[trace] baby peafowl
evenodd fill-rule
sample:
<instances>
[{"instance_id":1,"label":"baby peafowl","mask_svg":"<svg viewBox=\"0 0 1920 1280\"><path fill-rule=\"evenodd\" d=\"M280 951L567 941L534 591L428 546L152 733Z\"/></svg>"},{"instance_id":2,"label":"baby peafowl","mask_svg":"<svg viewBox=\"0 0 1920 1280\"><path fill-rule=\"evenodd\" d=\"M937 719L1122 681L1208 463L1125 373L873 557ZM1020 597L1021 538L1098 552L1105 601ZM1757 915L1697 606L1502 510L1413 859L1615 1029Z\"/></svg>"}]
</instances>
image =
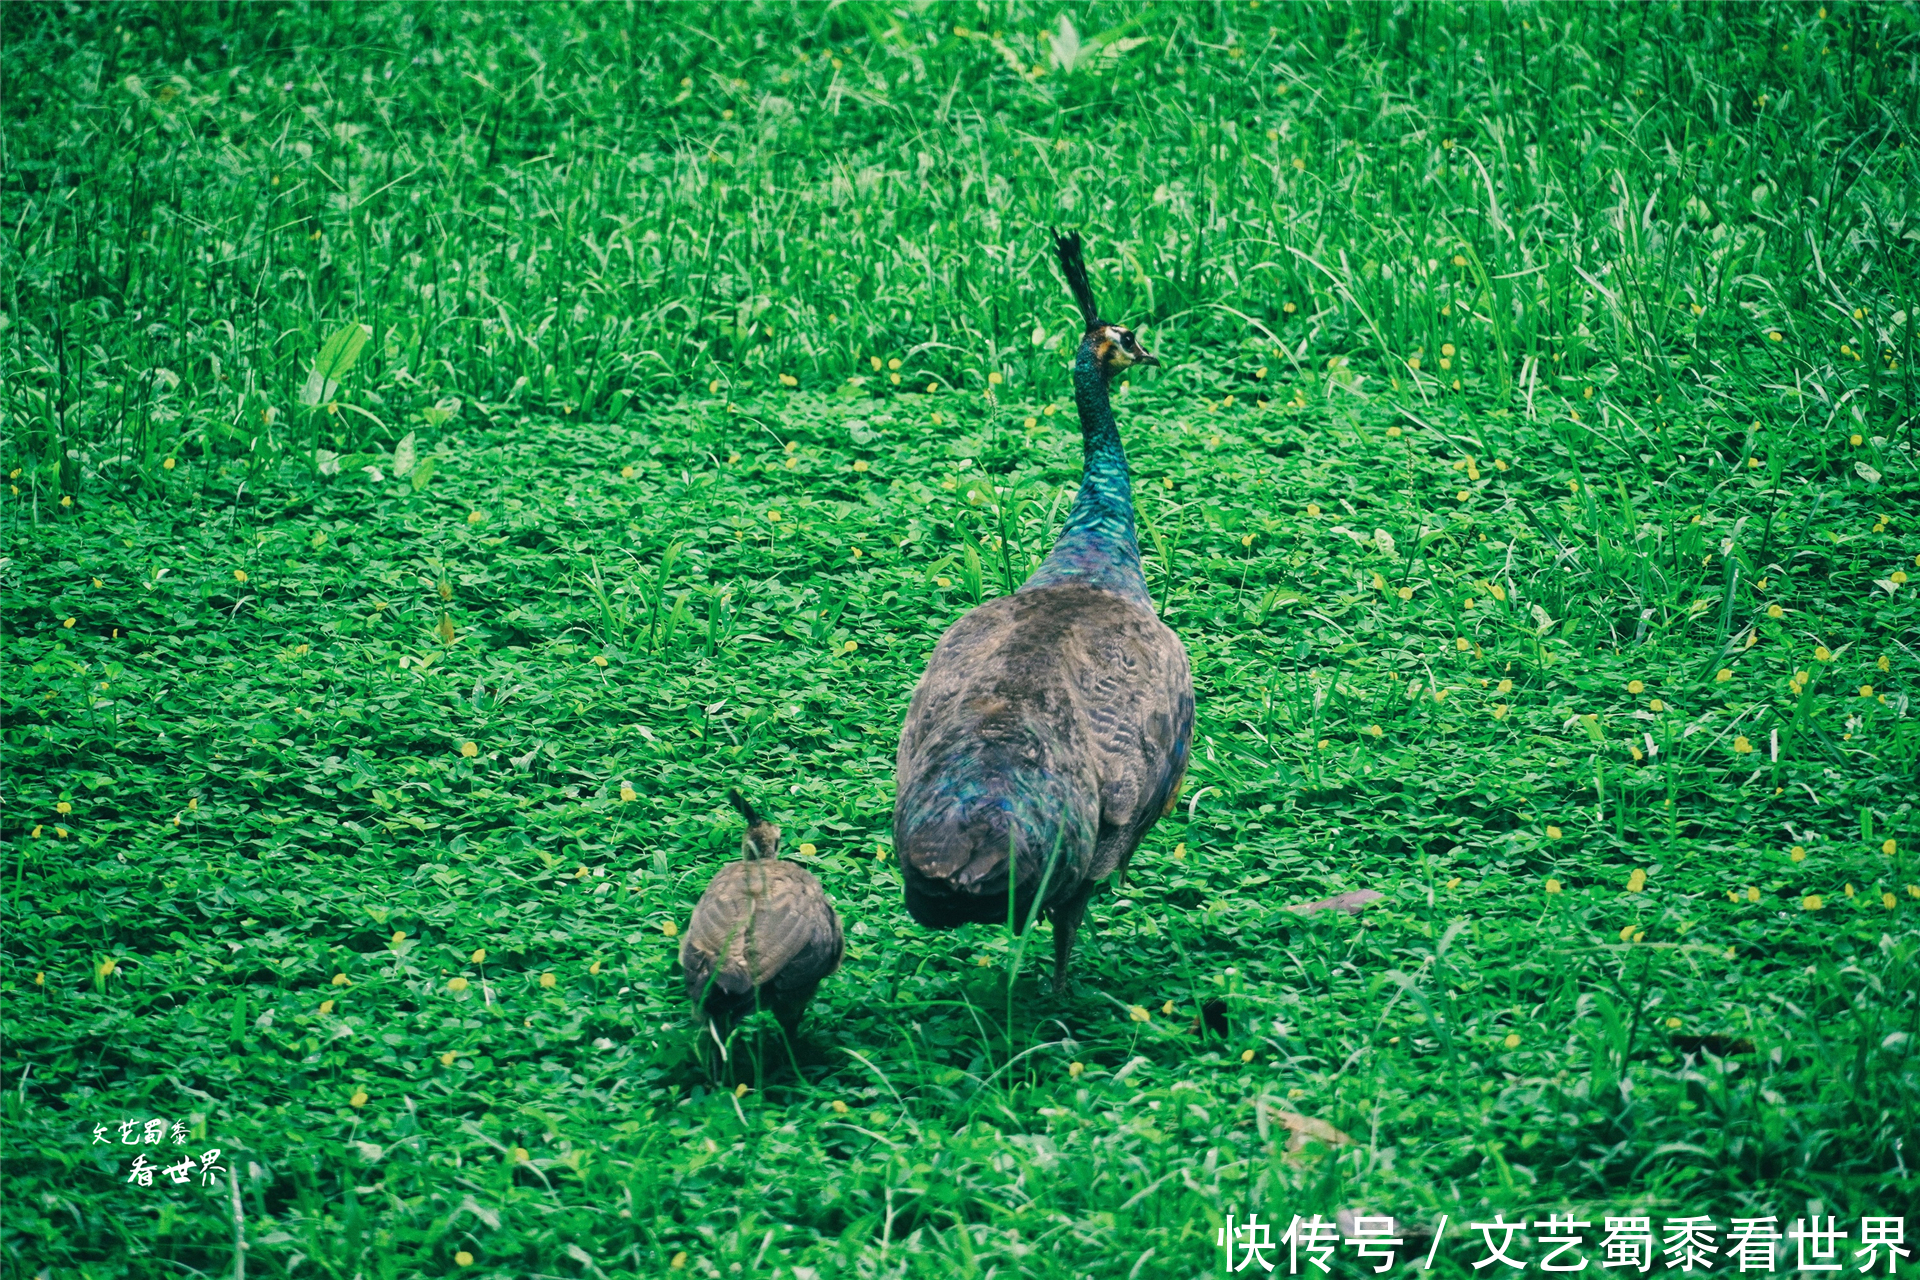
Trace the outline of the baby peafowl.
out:
<instances>
[{"instance_id":1,"label":"baby peafowl","mask_svg":"<svg viewBox=\"0 0 1920 1280\"><path fill-rule=\"evenodd\" d=\"M1194 706L1189 659L1178 637L1156 616L1142 573L1128 469L1108 394L1111 376L1133 364L1158 364L1129 329L1099 320L1076 235L1055 238L1055 247L1086 326L1071 370L1084 443L1084 479L1058 540L1038 571L1012 595L986 602L961 618L943 635L911 700L897 755L894 833L909 913L921 924L943 929L969 921L1009 920L1023 928L1037 908L1047 913L1053 929L1056 992L1065 988L1073 937L1097 884L1125 866L1147 831L1174 802L1188 761Z\"/></svg>"},{"instance_id":2,"label":"baby peafowl","mask_svg":"<svg viewBox=\"0 0 1920 1280\"><path fill-rule=\"evenodd\" d=\"M747 822L742 861L728 864L714 877L696 906L679 954L689 999L706 1014L716 1041L722 1043L733 1024L760 1007L768 1008L791 1037L818 984L838 968L845 950L840 922L817 879L803 867L777 859L781 828L760 818L736 789L728 797Z\"/></svg>"}]
</instances>

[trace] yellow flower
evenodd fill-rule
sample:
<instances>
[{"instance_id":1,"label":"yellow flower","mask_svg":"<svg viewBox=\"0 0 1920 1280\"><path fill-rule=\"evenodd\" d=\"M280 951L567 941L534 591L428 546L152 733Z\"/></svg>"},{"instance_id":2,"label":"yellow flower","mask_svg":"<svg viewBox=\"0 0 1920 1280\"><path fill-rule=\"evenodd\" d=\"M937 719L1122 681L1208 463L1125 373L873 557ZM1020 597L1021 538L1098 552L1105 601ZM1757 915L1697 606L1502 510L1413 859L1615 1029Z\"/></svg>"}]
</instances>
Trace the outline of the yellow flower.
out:
<instances>
[{"instance_id":1,"label":"yellow flower","mask_svg":"<svg viewBox=\"0 0 1920 1280\"><path fill-rule=\"evenodd\" d=\"M1848 437L1848 442L1851 446L1858 447L1863 443L1863 436L1859 433L1853 433Z\"/></svg>"},{"instance_id":2,"label":"yellow flower","mask_svg":"<svg viewBox=\"0 0 1920 1280\"><path fill-rule=\"evenodd\" d=\"M1456 349L1454 345L1450 343L1443 343L1439 351L1443 357L1453 357L1456 353ZM1455 265L1463 265L1460 262Z\"/></svg>"},{"instance_id":3,"label":"yellow flower","mask_svg":"<svg viewBox=\"0 0 1920 1280\"><path fill-rule=\"evenodd\" d=\"M72 804L66 801L59 801L55 807L57 813L64 815L72 813Z\"/></svg>"},{"instance_id":4,"label":"yellow flower","mask_svg":"<svg viewBox=\"0 0 1920 1280\"><path fill-rule=\"evenodd\" d=\"M331 985L337 987L344 987L350 985L350 978L343 972L335 974L331 980Z\"/></svg>"},{"instance_id":5,"label":"yellow flower","mask_svg":"<svg viewBox=\"0 0 1920 1280\"><path fill-rule=\"evenodd\" d=\"M1897 845L1894 839L1890 838L1883 841L1881 845L1881 852L1886 856L1891 857L1895 855L1897 849Z\"/></svg>"},{"instance_id":6,"label":"yellow flower","mask_svg":"<svg viewBox=\"0 0 1920 1280\"><path fill-rule=\"evenodd\" d=\"M1249 1063L1253 1061L1255 1057L1255 1052L1251 1049L1247 1049L1242 1052L1239 1059L1244 1063Z\"/></svg>"},{"instance_id":7,"label":"yellow flower","mask_svg":"<svg viewBox=\"0 0 1920 1280\"><path fill-rule=\"evenodd\" d=\"M318 1012L323 1016L331 1014L335 1006L335 1000L329 999L322 1002L319 1007Z\"/></svg>"},{"instance_id":8,"label":"yellow flower","mask_svg":"<svg viewBox=\"0 0 1920 1280\"><path fill-rule=\"evenodd\" d=\"M1748 886L1746 889L1746 897L1749 902L1758 902L1761 898L1760 890L1755 886Z\"/></svg>"},{"instance_id":9,"label":"yellow flower","mask_svg":"<svg viewBox=\"0 0 1920 1280\"><path fill-rule=\"evenodd\" d=\"M1516 1033L1509 1033L1502 1041L1503 1047L1510 1050L1519 1047L1522 1038Z\"/></svg>"},{"instance_id":10,"label":"yellow flower","mask_svg":"<svg viewBox=\"0 0 1920 1280\"><path fill-rule=\"evenodd\" d=\"M1895 907L1897 901L1894 895L1890 892L1885 892L1882 896L1882 904L1885 908L1890 910Z\"/></svg>"},{"instance_id":11,"label":"yellow flower","mask_svg":"<svg viewBox=\"0 0 1920 1280\"><path fill-rule=\"evenodd\" d=\"M1547 893L1552 894L1560 894L1563 890L1562 882L1555 878L1549 878L1546 882L1545 888Z\"/></svg>"},{"instance_id":12,"label":"yellow flower","mask_svg":"<svg viewBox=\"0 0 1920 1280\"><path fill-rule=\"evenodd\" d=\"M356 1090L349 1100L350 1106L357 1109L363 1107L368 1102L368 1094L363 1090Z\"/></svg>"},{"instance_id":13,"label":"yellow flower","mask_svg":"<svg viewBox=\"0 0 1920 1280\"><path fill-rule=\"evenodd\" d=\"M1508 678L1503 678L1496 687L1496 691L1502 694L1506 694L1511 692L1514 686L1512 680Z\"/></svg>"},{"instance_id":14,"label":"yellow flower","mask_svg":"<svg viewBox=\"0 0 1920 1280\"><path fill-rule=\"evenodd\" d=\"M1310 517L1317 517L1323 513L1319 505L1315 503L1308 503L1305 509L1306 515Z\"/></svg>"},{"instance_id":15,"label":"yellow flower","mask_svg":"<svg viewBox=\"0 0 1920 1280\"><path fill-rule=\"evenodd\" d=\"M530 1161L530 1152L522 1147L516 1146L510 1149L510 1156L515 1162L522 1163L526 1163Z\"/></svg>"},{"instance_id":16,"label":"yellow flower","mask_svg":"<svg viewBox=\"0 0 1920 1280\"><path fill-rule=\"evenodd\" d=\"M1028 431L1034 430L1039 423L1035 417L1029 416L1023 420L1023 427Z\"/></svg>"},{"instance_id":17,"label":"yellow flower","mask_svg":"<svg viewBox=\"0 0 1920 1280\"><path fill-rule=\"evenodd\" d=\"M1150 1014L1144 1007L1137 1005L1129 1006L1129 1016L1132 1021L1144 1023L1150 1021Z\"/></svg>"},{"instance_id":18,"label":"yellow flower","mask_svg":"<svg viewBox=\"0 0 1920 1280\"><path fill-rule=\"evenodd\" d=\"M476 510L469 513L467 519L468 525L477 525L485 521L486 517L486 513Z\"/></svg>"},{"instance_id":19,"label":"yellow flower","mask_svg":"<svg viewBox=\"0 0 1920 1280\"><path fill-rule=\"evenodd\" d=\"M1377 739L1383 737L1384 731L1379 725L1375 724L1369 726L1364 732Z\"/></svg>"},{"instance_id":20,"label":"yellow flower","mask_svg":"<svg viewBox=\"0 0 1920 1280\"><path fill-rule=\"evenodd\" d=\"M1804 861L1807 856L1807 851L1803 846L1795 845L1790 849L1789 854L1790 860L1796 863Z\"/></svg>"},{"instance_id":21,"label":"yellow flower","mask_svg":"<svg viewBox=\"0 0 1920 1280\"><path fill-rule=\"evenodd\" d=\"M1068 1070L1070 1077L1077 1079L1083 1074L1085 1069L1083 1064L1077 1061L1069 1064Z\"/></svg>"},{"instance_id":22,"label":"yellow flower","mask_svg":"<svg viewBox=\"0 0 1920 1280\"><path fill-rule=\"evenodd\" d=\"M72 499L71 495L63 495L60 500L59 505L64 508L70 508L72 505Z\"/></svg>"},{"instance_id":23,"label":"yellow flower","mask_svg":"<svg viewBox=\"0 0 1920 1280\"><path fill-rule=\"evenodd\" d=\"M169 457L163 461L162 466L164 470L170 471L176 468L176 458Z\"/></svg>"},{"instance_id":24,"label":"yellow flower","mask_svg":"<svg viewBox=\"0 0 1920 1280\"><path fill-rule=\"evenodd\" d=\"M234 569L233 574L234 578L237 582L244 583L248 581L248 576L244 570L240 569Z\"/></svg>"},{"instance_id":25,"label":"yellow flower","mask_svg":"<svg viewBox=\"0 0 1920 1280\"><path fill-rule=\"evenodd\" d=\"M897 371L902 368L902 362L897 358L892 358L887 361L887 368L893 371Z\"/></svg>"},{"instance_id":26,"label":"yellow flower","mask_svg":"<svg viewBox=\"0 0 1920 1280\"><path fill-rule=\"evenodd\" d=\"M868 461L864 459L860 459L853 462L852 469L858 473L865 473L870 469L870 465Z\"/></svg>"},{"instance_id":27,"label":"yellow flower","mask_svg":"<svg viewBox=\"0 0 1920 1280\"><path fill-rule=\"evenodd\" d=\"M1452 265L1459 267L1463 267L1467 265L1467 261L1464 255L1456 254L1452 259Z\"/></svg>"},{"instance_id":28,"label":"yellow flower","mask_svg":"<svg viewBox=\"0 0 1920 1280\"><path fill-rule=\"evenodd\" d=\"M1493 705L1491 713L1496 720L1503 720L1509 713L1510 707L1506 704L1502 703Z\"/></svg>"},{"instance_id":29,"label":"yellow flower","mask_svg":"<svg viewBox=\"0 0 1920 1280\"><path fill-rule=\"evenodd\" d=\"M1737 754L1747 754L1753 752L1753 746L1750 740L1742 734L1735 737L1732 749Z\"/></svg>"},{"instance_id":30,"label":"yellow flower","mask_svg":"<svg viewBox=\"0 0 1920 1280\"><path fill-rule=\"evenodd\" d=\"M1241 540L1242 547L1251 547L1255 536L1251 533L1246 533Z\"/></svg>"},{"instance_id":31,"label":"yellow flower","mask_svg":"<svg viewBox=\"0 0 1920 1280\"><path fill-rule=\"evenodd\" d=\"M462 744L459 749L459 753L462 757L469 758L475 758L480 753L477 744L471 740Z\"/></svg>"},{"instance_id":32,"label":"yellow flower","mask_svg":"<svg viewBox=\"0 0 1920 1280\"><path fill-rule=\"evenodd\" d=\"M1471 643L1463 637L1456 637L1456 650L1460 652L1467 652L1471 650Z\"/></svg>"},{"instance_id":33,"label":"yellow flower","mask_svg":"<svg viewBox=\"0 0 1920 1280\"><path fill-rule=\"evenodd\" d=\"M935 579L935 585L942 588L948 588L952 586L951 579L945 577L939 577Z\"/></svg>"},{"instance_id":34,"label":"yellow flower","mask_svg":"<svg viewBox=\"0 0 1920 1280\"><path fill-rule=\"evenodd\" d=\"M1449 879L1446 883L1445 888L1450 891L1458 888L1462 882L1461 878L1456 876Z\"/></svg>"},{"instance_id":35,"label":"yellow flower","mask_svg":"<svg viewBox=\"0 0 1920 1280\"><path fill-rule=\"evenodd\" d=\"M1808 895L1803 899L1802 906L1805 911L1816 911L1822 909L1825 900L1819 895Z\"/></svg>"},{"instance_id":36,"label":"yellow flower","mask_svg":"<svg viewBox=\"0 0 1920 1280\"><path fill-rule=\"evenodd\" d=\"M1631 873L1628 880L1627 888L1629 892L1636 893L1643 891L1646 883L1646 875L1643 869L1635 868Z\"/></svg>"},{"instance_id":37,"label":"yellow flower","mask_svg":"<svg viewBox=\"0 0 1920 1280\"><path fill-rule=\"evenodd\" d=\"M448 986L450 991L458 993L466 990L470 984L466 978L457 976L449 981Z\"/></svg>"},{"instance_id":38,"label":"yellow flower","mask_svg":"<svg viewBox=\"0 0 1920 1280\"><path fill-rule=\"evenodd\" d=\"M450 1067L454 1065L457 1055L455 1050L449 1050L439 1055L439 1060L442 1065L446 1067Z\"/></svg>"},{"instance_id":39,"label":"yellow flower","mask_svg":"<svg viewBox=\"0 0 1920 1280\"><path fill-rule=\"evenodd\" d=\"M1903 570L1895 570L1890 576L1889 580L1893 582L1897 585L1905 584L1908 580L1908 576Z\"/></svg>"},{"instance_id":40,"label":"yellow flower","mask_svg":"<svg viewBox=\"0 0 1920 1280\"><path fill-rule=\"evenodd\" d=\"M1859 687L1858 694L1862 697L1872 697L1874 692L1872 684L1864 684Z\"/></svg>"},{"instance_id":41,"label":"yellow flower","mask_svg":"<svg viewBox=\"0 0 1920 1280\"><path fill-rule=\"evenodd\" d=\"M1851 883L1844 884L1844 893L1847 898L1851 899L1856 896L1856 891L1855 886Z\"/></svg>"},{"instance_id":42,"label":"yellow flower","mask_svg":"<svg viewBox=\"0 0 1920 1280\"><path fill-rule=\"evenodd\" d=\"M677 936L678 930L676 922L670 919L663 923L662 928L663 934L668 937L673 937Z\"/></svg>"},{"instance_id":43,"label":"yellow flower","mask_svg":"<svg viewBox=\"0 0 1920 1280\"><path fill-rule=\"evenodd\" d=\"M457 1265L464 1268L473 1265L474 1261L474 1255L465 1250L460 1250L454 1255L454 1259Z\"/></svg>"},{"instance_id":44,"label":"yellow flower","mask_svg":"<svg viewBox=\"0 0 1920 1280\"><path fill-rule=\"evenodd\" d=\"M33 980L34 985L39 986L44 986L46 982L45 973L42 971L36 973Z\"/></svg>"},{"instance_id":45,"label":"yellow flower","mask_svg":"<svg viewBox=\"0 0 1920 1280\"><path fill-rule=\"evenodd\" d=\"M997 386L1003 384L1003 376L997 371L993 371L988 374L987 380L990 385Z\"/></svg>"},{"instance_id":46,"label":"yellow flower","mask_svg":"<svg viewBox=\"0 0 1920 1280\"><path fill-rule=\"evenodd\" d=\"M92 586L97 589L102 588L104 585L102 579L96 577L91 579Z\"/></svg>"},{"instance_id":47,"label":"yellow flower","mask_svg":"<svg viewBox=\"0 0 1920 1280\"><path fill-rule=\"evenodd\" d=\"M634 467L630 465L622 466L620 474L623 479L632 479L636 473Z\"/></svg>"},{"instance_id":48,"label":"yellow flower","mask_svg":"<svg viewBox=\"0 0 1920 1280\"><path fill-rule=\"evenodd\" d=\"M1468 490L1462 489L1457 491L1456 495L1456 500L1462 502L1468 501L1472 495Z\"/></svg>"},{"instance_id":49,"label":"yellow flower","mask_svg":"<svg viewBox=\"0 0 1920 1280\"><path fill-rule=\"evenodd\" d=\"M670 1267L675 1270L684 1269L687 1264L688 1259L688 1255L684 1250L675 1254L670 1263ZM837 63L838 59L833 60Z\"/></svg>"},{"instance_id":50,"label":"yellow flower","mask_svg":"<svg viewBox=\"0 0 1920 1280\"><path fill-rule=\"evenodd\" d=\"M799 380L791 375L783 373L778 376L778 380L781 385L789 388L797 386Z\"/></svg>"},{"instance_id":51,"label":"yellow flower","mask_svg":"<svg viewBox=\"0 0 1920 1280\"><path fill-rule=\"evenodd\" d=\"M1412 589L1408 587L1403 587L1397 590L1396 594L1399 599L1403 601L1410 601L1414 593Z\"/></svg>"},{"instance_id":52,"label":"yellow flower","mask_svg":"<svg viewBox=\"0 0 1920 1280\"><path fill-rule=\"evenodd\" d=\"M1377 571L1372 573L1372 585L1375 590L1384 591L1388 588L1385 578Z\"/></svg>"},{"instance_id":53,"label":"yellow flower","mask_svg":"<svg viewBox=\"0 0 1920 1280\"><path fill-rule=\"evenodd\" d=\"M407 934L403 931L395 931L392 935L390 941L391 946L397 948L405 941Z\"/></svg>"},{"instance_id":54,"label":"yellow flower","mask_svg":"<svg viewBox=\"0 0 1920 1280\"><path fill-rule=\"evenodd\" d=\"M1627 686L1627 691L1631 694L1638 694L1644 691L1644 683L1638 679L1630 680Z\"/></svg>"},{"instance_id":55,"label":"yellow flower","mask_svg":"<svg viewBox=\"0 0 1920 1280\"><path fill-rule=\"evenodd\" d=\"M1830 662L1833 658L1832 652L1823 645L1815 647L1814 656L1817 660L1823 662Z\"/></svg>"},{"instance_id":56,"label":"yellow flower","mask_svg":"<svg viewBox=\"0 0 1920 1280\"><path fill-rule=\"evenodd\" d=\"M1726 669L1722 668L1717 671L1715 676L1716 682L1727 682L1732 679L1733 673L1730 669Z\"/></svg>"},{"instance_id":57,"label":"yellow flower","mask_svg":"<svg viewBox=\"0 0 1920 1280\"><path fill-rule=\"evenodd\" d=\"M1780 605L1776 604L1771 604L1766 611L1768 618L1778 620L1784 616L1784 611Z\"/></svg>"},{"instance_id":58,"label":"yellow flower","mask_svg":"<svg viewBox=\"0 0 1920 1280\"><path fill-rule=\"evenodd\" d=\"M77 619L71 616L64 619L61 625L63 628L70 629L76 625Z\"/></svg>"},{"instance_id":59,"label":"yellow flower","mask_svg":"<svg viewBox=\"0 0 1920 1280\"><path fill-rule=\"evenodd\" d=\"M1636 926L1632 924L1628 924L1619 931L1619 939L1623 942L1631 942Z\"/></svg>"},{"instance_id":60,"label":"yellow flower","mask_svg":"<svg viewBox=\"0 0 1920 1280\"><path fill-rule=\"evenodd\" d=\"M1557 840L1562 838L1563 832L1561 828L1550 824L1546 829L1546 834L1549 839Z\"/></svg>"},{"instance_id":61,"label":"yellow flower","mask_svg":"<svg viewBox=\"0 0 1920 1280\"><path fill-rule=\"evenodd\" d=\"M597 976L602 970L602 961L596 960L589 965L588 971L591 976Z\"/></svg>"},{"instance_id":62,"label":"yellow flower","mask_svg":"<svg viewBox=\"0 0 1920 1280\"><path fill-rule=\"evenodd\" d=\"M841 647L842 654L854 652L859 647L855 640L849 639Z\"/></svg>"},{"instance_id":63,"label":"yellow flower","mask_svg":"<svg viewBox=\"0 0 1920 1280\"><path fill-rule=\"evenodd\" d=\"M1776 342L1783 342L1783 334L1777 330L1773 330L1768 333L1769 340Z\"/></svg>"},{"instance_id":64,"label":"yellow flower","mask_svg":"<svg viewBox=\"0 0 1920 1280\"><path fill-rule=\"evenodd\" d=\"M555 974L551 972L544 972L539 979L539 985L544 989L553 989L557 983L557 978Z\"/></svg>"},{"instance_id":65,"label":"yellow flower","mask_svg":"<svg viewBox=\"0 0 1920 1280\"><path fill-rule=\"evenodd\" d=\"M1161 1011L1164 1016L1172 1016L1175 1010L1175 1006L1173 1001L1169 1000L1163 1004Z\"/></svg>"},{"instance_id":66,"label":"yellow flower","mask_svg":"<svg viewBox=\"0 0 1920 1280\"><path fill-rule=\"evenodd\" d=\"M1649 709L1655 712L1663 712L1665 709L1664 701L1658 698L1654 698L1649 701Z\"/></svg>"}]
</instances>

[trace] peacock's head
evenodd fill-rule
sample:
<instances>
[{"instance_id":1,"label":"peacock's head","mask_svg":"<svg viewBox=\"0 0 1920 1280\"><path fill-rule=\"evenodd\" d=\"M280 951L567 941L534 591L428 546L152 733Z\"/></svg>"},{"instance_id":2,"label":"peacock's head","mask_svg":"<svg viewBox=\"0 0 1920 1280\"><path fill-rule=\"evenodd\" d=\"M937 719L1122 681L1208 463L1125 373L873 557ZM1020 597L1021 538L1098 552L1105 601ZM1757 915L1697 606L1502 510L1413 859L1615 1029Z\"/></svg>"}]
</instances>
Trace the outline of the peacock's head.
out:
<instances>
[{"instance_id":1,"label":"peacock's head","mask_svg":"<svg viewBox=\"0 0 1920 1280\"><path fill-rule=\"evenodd\" d=\"M1158 366L1159 360L1142 346L1133 331L1121 326L1101 323L1087 332L1084 341L1091 346L1094 363L1108 377L1135 364Z\"/></svg>"},{"instance_id":2,"label":"peacock's head","mask_svg":"<svg viewBox=\"0 0 1920 1280\"><path fill-rule=\"evenodd\" d=\"M746 820L748 824L743 838L742 855L748 860L777 858L781 828L758 815L748 801L736 790L729 790L729 800Z\"/></svg>"}]
</instances>

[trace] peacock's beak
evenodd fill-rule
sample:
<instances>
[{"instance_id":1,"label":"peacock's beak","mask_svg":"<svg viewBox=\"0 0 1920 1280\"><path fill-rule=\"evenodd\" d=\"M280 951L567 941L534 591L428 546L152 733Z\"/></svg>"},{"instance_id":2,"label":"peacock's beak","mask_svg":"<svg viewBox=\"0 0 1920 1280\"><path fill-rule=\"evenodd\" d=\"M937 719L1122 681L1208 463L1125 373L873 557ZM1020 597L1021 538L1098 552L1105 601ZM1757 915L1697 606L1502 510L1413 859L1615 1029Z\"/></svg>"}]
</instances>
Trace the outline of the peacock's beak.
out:
<instances>
[{"instance_id":1,"label":"peacock's beak","mask_svg":"<svg viewBox=\"0 0 1920 1280\"><path fill-rule=\"evenodd\" d=\"M1159 366L1161 362L1154 354L1142 348L1138 348L1134 358L1134 363L1141 365L1154 366Z\"/></svg>"}]
</instances>

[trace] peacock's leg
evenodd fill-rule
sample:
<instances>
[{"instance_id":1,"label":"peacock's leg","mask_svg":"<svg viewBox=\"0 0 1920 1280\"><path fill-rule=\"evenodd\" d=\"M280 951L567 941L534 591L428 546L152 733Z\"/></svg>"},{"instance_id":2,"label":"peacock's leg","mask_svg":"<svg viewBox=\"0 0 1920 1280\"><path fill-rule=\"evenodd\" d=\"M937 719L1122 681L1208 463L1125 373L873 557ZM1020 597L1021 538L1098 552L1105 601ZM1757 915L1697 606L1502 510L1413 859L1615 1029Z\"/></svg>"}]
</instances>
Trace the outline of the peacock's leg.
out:
<instances>
[{"instance_id":1,"label":"peacock's leg","mask_svg":"<svg viewBox=\"0 0 1920 1280\"><path fill-rule=\"evenodd\" d=\"M1097 887L1097 883L1089 882L1079 887L1073 895L1049 910L1055 954L1054 990L1056 994L1064 994L1068 985L1067 979L1070 957L1076 933L1085 913L1088 902Z\"/></svg>"}]
</instances>

